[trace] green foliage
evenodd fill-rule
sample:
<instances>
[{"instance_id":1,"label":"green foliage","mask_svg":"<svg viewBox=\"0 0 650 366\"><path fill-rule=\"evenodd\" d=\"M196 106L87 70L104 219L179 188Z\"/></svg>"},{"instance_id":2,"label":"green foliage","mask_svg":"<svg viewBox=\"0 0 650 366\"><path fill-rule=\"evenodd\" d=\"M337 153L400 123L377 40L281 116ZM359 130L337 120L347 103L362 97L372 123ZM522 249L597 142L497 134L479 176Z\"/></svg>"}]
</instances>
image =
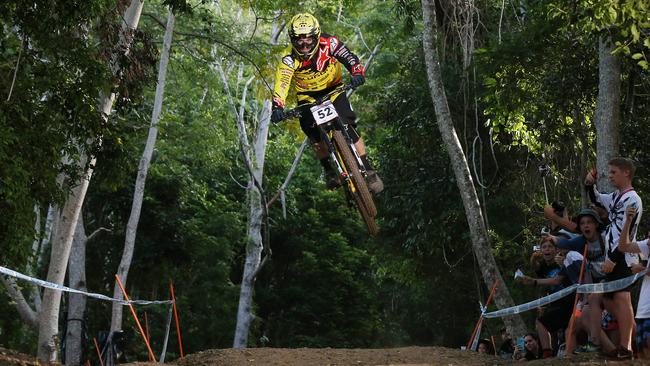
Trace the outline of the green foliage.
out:
<instances>
[{"instance_id":1,"label":"green foliage","mask_svg":"<svg viewBox=\"0 0 650 366\"><path fill-rule=\"evenodd\" d=\"M5 263L23 263L28 253L24 245L33 237L34 206L60 201L61 190L56 183L55 176L64 171L69 173L79 152L70 146L69 141L78 141L82 145L88 140L93 143L97 132L105 129L96 107L98 92L97 80L106 79L106 68L99 56L99 47L88 33L96 16L111 16L104 2L80 3L73 7L69 2L52 1L22 2L4 2L0 7L0 28L4 30L0 39L0 87L3 92L0 112L0 210L5 218L0 225L0 239L2 253L12 253L2 258ZM70 162L62 163L61 158L63 151L69 155Z\"/></svg>"},{"instance_id":2,"label":"green foliage","mask_svg":"<svg viewBox=\"0 0 650 366\"><path fill-rule=\"evenodd\" d=\"M629 56L641 66L644 70L648 70L648 60L646 54L650 48L650 5L644 0L624 1L617 1L598 0L594 1L578 1L570 4L565 2L552 2L548 4L549 14L555 18L561 19L570 27L586 33L587 36L595 34L606 34L612 37L616 45L616 52Z\"/></svg>"},{"instance_id":3,"label":"green foliage","mask_svg":"<svg viewBox=\"0 0 650 366\"><path fill-rule=\"evenodd\" d=\"M245 251L247 172L242 161L233 112L214 64L221 61L238 108L244 81L254 75L245 107L247 129L254 132L261 102L267 99L279 50L287 43L286 31L280 37L280 45L270 45L270 28L305 10L317 15L325 32L339 36L358 54L366 57L381 42L364 86L350 98L359 117L359 129L387 187L378 199L381 236L370 239L360 218L341 193L325 191L320 166L308 148L286 192L286 220L278 201L270 207L270 242L265 244L273 253L256 282L254 320L250 334L251 346L300 347L356 347L465 344L488 292L473 256L464 208L437 128L423 64L419 1L379 2L258 1L220 2L170 0L146 4L135 49L122 80L110 79L104 57L117 30L119 9L111 2L3 2L0 7L0 89L9 92L17 64L18 70L10 101L0 104L0 241L3 264L24 269L34 231L34 205L44 211L49 203L60 202L65 191L54 182L59 173L75 174L71 168L81 152L70 142L89 143L80 147L99 158L83 211L88 234L102 227L112 230L97 234L88 244L88 289L108 294L121 256L136 174L150 119L154 89L153 80L168 4L174 7L177 17L158 140L150 169L127 288L132 298L167 299L169 280L175 283L186 352L231 347ZM596 36L609 30L631 56L624 61L622 152L641 163L634 186L642 194L649 191L647 142L649 76L637 63L646 60L647 30L639 14L645 5L637 1L612 4L580 2L568 10L565 3L523 2L520 9L506 7L501 19L501 2L488 1L476 3L481 22L474 39L479 48L469 69L463 69L454 19L445 17L442 68L450 109L484 209L494 255L516 303L527 301L538 295L514 283L511 275L518 267L527 272L531 249L544 222L539 212L545 200L538 164L551 164L554 174L546 179L550 199L562 199L573 213L579 206L580 181L593 155L594 134L591 123L597 92ZM264 178L267 199L282 185L303 137L295 121L270 128ZM28 351L34 349L34 334L21 325L11 303L2 300L0 304L0 344ZM93 300L88 302L87 323L90 336L108 328L111 305ZM164 307L139 308L140 320L147 310L154 349L160 350L167 313ZM96 108L100 90L120 91L116 112L105 124ZM130 359L147 357L128 312L124 320ZM495 334L502 322L487 321L488 333ZM64 165L60 160L65 152L73 159ZM171 336L169 349L176 350L176 338Z\"/></svg>"}]
</instances>

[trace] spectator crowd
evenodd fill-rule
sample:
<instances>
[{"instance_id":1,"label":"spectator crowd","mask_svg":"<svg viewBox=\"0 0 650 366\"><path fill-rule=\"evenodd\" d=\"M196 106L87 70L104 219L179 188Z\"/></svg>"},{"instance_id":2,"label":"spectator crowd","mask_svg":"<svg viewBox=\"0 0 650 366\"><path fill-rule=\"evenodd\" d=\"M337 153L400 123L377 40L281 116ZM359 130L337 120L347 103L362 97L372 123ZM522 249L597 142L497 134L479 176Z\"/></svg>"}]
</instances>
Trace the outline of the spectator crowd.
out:
<instances>
[{"instance_id":1,"label":"spectator crowd","mask_svg":"<svg viewBox=\"0 0 650 366\"><path fill-rule=\"evenodd\" d=\"M532 255L530 263L533 276L518 275L517 279L521 285L533 286L540 289L540 296L556 292L575 284L609 283L627 278L646 269L650 248L648 239L636 241L637 233L643 211L642 200L632 186L635 171L635 167L631 160L624 158L613 158L608 163L608 178L615 191L603 194L596 184L596 170L589 172L583 181L591 202L590 208L583 208L571 219L562 203L554 202L544 208L544 217L550 221L550 230L542 231L539 246ZM501 345L498 349L493 341L479 340L477 351L520 360L528 360L569 355L587 352L598 352L605 358L615 360L626 360L634 358L650 359L650 276L645 275L642 281L638 300L634 305L631 293L638 284L634 282L626 287L608 286L605 291L582 294L573 293L538 309L533 331L514 341L505 329L501 330Z\"/></svg>"}]
</instances>

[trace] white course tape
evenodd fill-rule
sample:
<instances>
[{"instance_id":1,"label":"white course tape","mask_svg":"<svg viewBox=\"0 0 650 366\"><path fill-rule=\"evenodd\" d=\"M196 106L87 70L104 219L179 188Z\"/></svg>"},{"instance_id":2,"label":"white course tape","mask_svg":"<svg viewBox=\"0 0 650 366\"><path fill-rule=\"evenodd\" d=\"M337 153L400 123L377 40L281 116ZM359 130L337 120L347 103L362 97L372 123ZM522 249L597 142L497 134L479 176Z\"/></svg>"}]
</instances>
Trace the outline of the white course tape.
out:
<instances>
[{"instance_id":1,"label":"white course tape","mask_svg":"<svg viewBox=\"0 0 650 366\"><path fill-rule=\"evenodd\" d=\"M544 297L534 300L530 302L504 309L499 310L492 312L484 314L484 318L494 318L517 314L537 308L548 304L564 297L574 292L578 286L577 285L573 285L569 287L556 292Z\"/></svg>"},{"instance_id":2,"label":"white course tape","mask_svg":"<svg viewBox=\"0 0 650 366\"><path fill-rule=\"evenodd\" d=\"M631 276L621 279L614 281L601 283L589 284L584 284L579 287L577 291L579 293L602 293L616 291L623 289L631 285L635 282L640 278L647 274L648 269Z\"/></svg>"},{"instance_id":3,"label":"white course tape","mask_svg":"<svg viewBox=\"0 0 650 366\"><path fill-rule=\"evenodd\" d=\"M483 318L495 318L517 314L543 306L560 299L576 291L579 293L598 293L611 292L621 290L631 285L648 273L648 269L643 271L628 277L614 281L601 283L591 284L573 285L554 293L527 303L483 314Z\"/></svg>"},{"instance_id":4,"label":"white course tape","mask_svg":"<svg viewBox=\"0 0 650 366\"><path fill-rule=\"evenodd\" d=\"M115 302L118 302L124 305L134 304L139 305L164 304L171 304L172 300L153 301L137 300L133 300L127 301L113 298L103 295L95 293L90 293L74 289L68 287L53 283L34 278L12 270L5 267L0 266L0 273L30 282L42 287L73 293L85 295L96 299Z\"/></svg>"}]
</instances>

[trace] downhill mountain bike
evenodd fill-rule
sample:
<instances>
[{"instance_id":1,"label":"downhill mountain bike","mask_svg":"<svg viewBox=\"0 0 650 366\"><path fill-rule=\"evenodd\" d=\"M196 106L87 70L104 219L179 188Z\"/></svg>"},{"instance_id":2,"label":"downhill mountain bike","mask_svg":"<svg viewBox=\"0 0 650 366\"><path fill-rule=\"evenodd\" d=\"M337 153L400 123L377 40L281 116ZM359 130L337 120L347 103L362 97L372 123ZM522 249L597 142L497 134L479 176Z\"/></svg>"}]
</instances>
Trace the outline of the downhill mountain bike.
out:
<instances>
[{"instance_id":1,"label":"downhill mountain bike","mask_svg":"<svg viewBox=\"0 0 650 366\"><path fill-rule=\"evenodd\" d=\"M366 181L367 170L349 134L347 125L342 122L330 98L351 89L351 85L343 85L320 97L313 103L302 105L286 112L286 118L300 117L304 113L309 113L313 115L316 127L320 134L322 141L326 144L330 158L338 174L338 179L345 191L349 201L353 202L360 213L371 235L377 235L378 227L375 221L377 210Z\"/></svg>"}]
</instances>

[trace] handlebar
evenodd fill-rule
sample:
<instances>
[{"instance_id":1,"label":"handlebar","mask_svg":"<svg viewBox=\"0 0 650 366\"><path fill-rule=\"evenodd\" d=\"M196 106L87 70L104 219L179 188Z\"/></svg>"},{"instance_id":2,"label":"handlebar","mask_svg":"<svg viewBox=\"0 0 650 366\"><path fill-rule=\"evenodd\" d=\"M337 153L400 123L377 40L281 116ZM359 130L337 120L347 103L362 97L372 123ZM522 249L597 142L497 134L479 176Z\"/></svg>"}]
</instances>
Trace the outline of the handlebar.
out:
<instances>
[{"instance_id":1,"label":"handlebar","mask_svg":"<svg viewBox=\"0 0 650 366\"><path fill-rule=\"evenodd\" d=\"M349 84L344 84L337 87L331 91L321 97L317 98L315 102L301 105L285 112L285 120L291 118L297 118L301 117L302 113L304 110L313 106L318 105L329 99L332 95L343 92L354 88Z\"/></svg>"}]
</instances>

